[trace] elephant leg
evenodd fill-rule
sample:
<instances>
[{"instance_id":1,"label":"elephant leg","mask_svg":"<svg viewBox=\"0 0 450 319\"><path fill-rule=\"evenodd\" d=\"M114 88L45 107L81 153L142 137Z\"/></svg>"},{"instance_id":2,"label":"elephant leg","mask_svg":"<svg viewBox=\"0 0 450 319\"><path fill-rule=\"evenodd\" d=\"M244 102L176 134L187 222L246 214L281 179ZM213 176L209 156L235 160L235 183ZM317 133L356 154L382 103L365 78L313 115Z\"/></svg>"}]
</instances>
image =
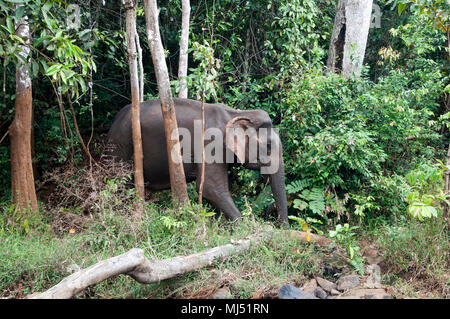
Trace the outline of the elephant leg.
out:
<instances>
[{"instance_id":1,"label":"elephant leg","mask_svg":"<svg viewBox=\"0 0 450 319\"><path fill-rule=\"evenodd\" d=\"M223 212L226 218L233 221L242 217L233 200L229 191L227 165L225 164L213 164L205 164L205 174L203 192L203 197L219 210ZM201 175L201 164L198 165L197 184L197 191L199 190Z\"/></svg>"}]
</instances>

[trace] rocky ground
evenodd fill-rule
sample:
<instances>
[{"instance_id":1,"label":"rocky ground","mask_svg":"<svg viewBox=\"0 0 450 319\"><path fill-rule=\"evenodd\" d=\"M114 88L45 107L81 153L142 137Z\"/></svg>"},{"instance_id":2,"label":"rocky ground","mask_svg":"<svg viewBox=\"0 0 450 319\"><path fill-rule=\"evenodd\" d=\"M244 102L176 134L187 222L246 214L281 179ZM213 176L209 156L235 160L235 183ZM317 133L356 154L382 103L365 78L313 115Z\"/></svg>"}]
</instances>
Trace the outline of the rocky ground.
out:
<instances>
[{"instance_id":1,"label":"rocky ground","mask_svg":"<svg viewBox=\"0 0 450 319\"><path fill-rule=\"evenodd\" d=\"M367 266L366 272L367 276L361 276L354 274L341 276L335 283L320 277L313 278L300 288L294 286L289 284L283 286L278 290L278 299L392 299L392 296L381 286L381 278L380 267L375 264Z\"/></svg>"},{"instance_id":2,"label":"rocky ground","mask_svg":"<svg viewBox=\"0 0 450 319\"><path fill-rule=\"evenodd\" d=\"M343 275L335 282L319 277L312 278L301 287L297 287L288 283L277 290L272 291L260 297L264 298L295 299L391 299L393 298L381 284L381 276L380 267L374 263L366 267L366 275L360 276L355 274ZM216 291L211 297L213 299L225 299L232 298L229 288L225 286Z\"/></svg>"},{"instance_id":3,"label":"rocky ground","mask_svg":"<svg viewBox=\"0 0 450 319\"><path fill-rule=\"evenodd\" d=\"M297 286L296 283L290 284L286 284L279 288L254 296L254 298L287 299L394 299L388 287L384 287L381 282L381 270L380 265L384 259L372 245L368 245L363 248L364 256L369 264L365 268L365 274L361 276L355 273L335 273L333 270L335 280L331 281L321 277L317 276L307 281L302 286ZM226 299L233 298L228 286L223 286L209 296L213 299Z\"/></svg>"}]
</instances>

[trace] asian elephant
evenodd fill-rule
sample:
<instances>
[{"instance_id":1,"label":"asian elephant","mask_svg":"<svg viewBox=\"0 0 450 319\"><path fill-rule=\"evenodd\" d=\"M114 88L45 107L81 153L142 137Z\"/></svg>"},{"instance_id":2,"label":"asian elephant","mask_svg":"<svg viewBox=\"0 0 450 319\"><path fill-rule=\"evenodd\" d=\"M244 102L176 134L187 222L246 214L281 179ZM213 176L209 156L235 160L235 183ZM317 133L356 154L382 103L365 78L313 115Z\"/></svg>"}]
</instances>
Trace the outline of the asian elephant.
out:
<instances>
[{"instance_id":1,"label":"asian elephant","mask_svg":"<svg viewBox=\"0 0 450 319\"><path fill-rule=\"evenodd\" d=\"M225 217L231 220L240 218L241 214L235 205L229 191L228 167L238 165L243 165L247 168L256 170L260 169L264 176L268 176L280 221L286 226L288 225L287 210L284 176L284 167L282 155L281 143L278 135L272 128L272 122L267 112L260 110L238 110L219 103L213 104L205 103L205 154L209 152L213 160L206 158L203 197L215 207L224 213ZM165 132L163 123L160 100L156 99L140 103L141 111L140 115L144 161L144 176L146 187L152 190L159 190L170 189L170 181ZM175 109L183 157L183 164L187 182L197 180L197 192L199 188L201 171L201 153L198 161L196 148L201 141L201 103L190 99L174 99ZM128 161L133 159L133 151L131 121L131 105L127 105L117 114L108 134L109 155L119 159ZM255 154L255 145L259 146Z\"/></svg>"}]
</instances>

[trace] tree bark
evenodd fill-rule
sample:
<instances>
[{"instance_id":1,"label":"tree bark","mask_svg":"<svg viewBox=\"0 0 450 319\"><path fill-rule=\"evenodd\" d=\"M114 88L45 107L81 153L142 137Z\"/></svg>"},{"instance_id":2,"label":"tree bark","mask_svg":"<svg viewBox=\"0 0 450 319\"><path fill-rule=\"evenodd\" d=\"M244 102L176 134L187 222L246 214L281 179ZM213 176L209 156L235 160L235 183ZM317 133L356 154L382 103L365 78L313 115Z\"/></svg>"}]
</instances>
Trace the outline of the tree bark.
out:
<instances>
[{"instance_id":1,"label":"tree bark","mask_svg":"<svg viewBox=\"0 0 450 319\"><path fill-rule=\"evenodd\" d=\"M363 64L370 24L371 21L373 0L339 0L331 39L327 64L328 69L331 73L340 70L345 76L349 77L353 75L360 76Z\"/></svg>"},{"instance_id":2,"label":"tree bark","mask_svg":"<svg viewBox=\"0 0 450 319\"><path fill-rule=\"evenodd\" d=\"M180 80L180 89L178 97L181 98L188 98L188 90L185 78L187 76L188 62L188 49L189 33L190 17L190 13L191 9L189 0L181 0L182 4L182 25L180 43L179 67L178 72L178 77Z\"/></svg>"},{"instance_id":3,"label":"tree bark","mask_svg":"<svg viewBox=\"0 0 450 319\"><path fill-rule=\"evenodd\" d=\"M16 87L15 110L14 120L9 128L11 147L11 172L13 203L20 211L29 208L35 210L38 208L34 182L34 178L32 165L31 146L32 112L32 88L31 79L26 64L18 60L16 71ZM16 35L25 40L28 45L30 42L30 33L28 21L28 17L24 16L20 22L16 23ZM26 62L29 59L30 51L29 47L25 45L19 45L21 55ZM16 8L21 7L18 4Z\"/></svg>"},{"instance_id":4,"label":"tree bark","mask_svg":"<svg viewBox=\"0 0 450 319\"><path fill-rule=\"evenodd\" d=\"M142 49L140 43L139 35L136 28L135 31L135 40L137 49L138 57L139 78L139 98L141 103L144 102L144 71L142 57ZM136 23L135 22L135 27L136 27Z\"/></svg>"},{"instance_id":5,"label":"tree bark","mask_svg":"<svg viewBox=\"0 0 450 319\"><path fill-rule=\"evenodd\" d=\"M140 113L140 98L141 100L139 85L136 48L136 7L135 9L136 0L125 0L126 18L127 47L128 49L128 59L130 74L130 80L132 104L131 110L132 128L132 134L134 154L134 178L135 188L139 196L143 201L145 198L144 178L143 169L143 152L141 132ZM143 211L143 205L138 205L138 217L142 217Z\"/></svg>"},{"instance_id":6,"label":"tree bark","mask_svg":"<svg viewBox=\"0 0 450 319\"><path fill-rule=\"evenodd\" d=\"M181 153L181 149L179 140L179 136L174 104L170 87L169 78L164 51L160 35L158 20L159 11L157 8L156 0L145 0L145 9L146 23L148 43L150 48L157 81L160 98L165 131L169 166L172 195L176 204L185 204L190 205L188 196L184 170Z\"/></svg>"},{"instance_id":7,"label":"tree bark","mask_svg":"<svg viewBox=\"0 0 450 319\"><path fill-rule=\"evenodd\" d=\"M345 15L345 6L346 0L339 0L336 11L335 19L333 28L329 50L328 54L327 67L328 71L333 73L337 70L342 70L343 51L345 39L345 26L346 22Z\"/></svg>"},{"instance_id":8,"label":"tree bark","mask_svg":"<svg viewBox=\"0 0 450 319\"><path fill-rule=\"evenodd\" d=\"M93 159L88 148L84 142L84 141L79 130L78 123L77 121L75 112L71 98L69 93L68 92L66 96L69 103L69 107L71 112L74 125L75 131L80 142L82 148L86 155L87 155L90 162L91 164L93 160Z\"/></svg>"},{"instance_id":9,"label":"tree bark","mask_svg":"<svg viewBox=\"0 0 450 319\"><path fill-rule=\"evenodd\" d=\"M445 184L444 186L445 188L445 194L448 195L450 194L450 170L446 169L445 174L444 180ZM450 220L448 212L449 212L450 208L448 204L444 203L443 217L446 222L446 225L449 230L450 228ZM445 57L447 61L450 61L450 31L448 28L447 31L447 53ZM446 162L446 166L450 168L450 145L449 143ZM450 94L445 94L446 102L446 107L447 111L449 111L450 99Z\"/></svg>"},{"instance_id":10,"label":"tree bark","mask_svg":"<svg viewBox=\"0 0 450 319\"><path fill-rule=\"evenodd\" d=\"M186 256L181 256L168 259L152 261L147 260L144 255L144 250L135 248L119 256L113 257L76 272L62 280L60 283L44 292L36 295L30 296L29 299L67 299L76 295L88 287L115 276L122 274L128 275L140 283L145 284L150 284L157 283L187 273L191 272L225 259L233 255L244 252L268 239L272 237L272 232L264 232L228 244L212 248L202 252Z\"/></svg>"},{"instance_id":11,"label":"tree bark","mask_svg":"<svg viewBox=\"0 0 450 319\"><path fill-rule=\"evenodd\" d=\"M205 95L202 91L201 118L202 123L201 132L201 152L202 158L201 167L200 178L199 193L198 191L199 197L198 202L201 206L202 200L204 185L205 163L205 145L204 141L205 127L205 114L204 107L205 99Z\"/></svg>"},{"instance_id":12,"label":"tree bark","mask_svg":"<svg viewBox=\"0 0 450 319\"><path fill-rule=\"evenodd\" d=\"M445 193L446 195L450 194L450 170L446 169L444 179L445 184L444 187ZM448 228L450 228L450 220L448 215L449 209L449 205L446 203L444 203L443 215L444 221L445 221ZM449 144L448 149L446 161L446 166L450 168L450 146Z\"/></svg>"}]
</instances>

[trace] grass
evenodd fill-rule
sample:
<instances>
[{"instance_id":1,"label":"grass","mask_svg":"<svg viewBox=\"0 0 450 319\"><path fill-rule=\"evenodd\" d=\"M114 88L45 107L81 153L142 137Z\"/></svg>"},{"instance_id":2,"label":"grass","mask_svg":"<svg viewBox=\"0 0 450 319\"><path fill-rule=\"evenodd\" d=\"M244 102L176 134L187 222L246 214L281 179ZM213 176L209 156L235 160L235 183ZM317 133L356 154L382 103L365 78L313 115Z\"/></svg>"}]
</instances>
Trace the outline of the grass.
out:
<instances>
[{"instance_id":1,"label":"grass","mask_svg":"<svg viewBox=\"0 0 450 319\"><path fill-rule=\"evenodd\" d=\"M122 189L120 180L114 180L98 193L98 198L92 201L88 215L83 215L83 209L76 205L65 207L49 207L38 212L18 215L12 207L5 204L0 205L0 297L20 298L26 295L48 289L70 274L69 268L85 268L101 260L121 254L135 247L144 249L148 259L162 259L199 252L261 231L269 226L274 227L267 219L262 219L248 211L240 224L232 225L220 217L210 216L210 208L194 205L190 208L175 210L168 207L169 200L147 204L143 221L135 221L130 213L134 210L133 193ZM276 231L272 239L250 251L198 271L156 284L142 285L127 276L112 278L85 290L78 298L206 298L223 286L227 286L233 298L265 297L284 284L289 283L300 286L313 276L327 277L326 267L336 267L344 273L354 271L347 263L345 254L339 256L326 249L286 239L280 231ZM404 216L390 218L373 218L367 226L360 226L356 239L357 244L368 240L377 247L384 260L382 264L383 283L399 298L449 298L449 259L450 243L442 221L438 219L421 223Z\"/></svg>"},{"instance_id":2,"label":"grass","mask_svg":"<svg viewBox=\"0 0 450 319\"><path fill-rule=\"evenodd\" d=\"M45 290L54 285L70 273L68 269L74 265L84 268L100 260L123 253L135 247L144 249L148 259L162 259L199 252L208 248L229 243L233 239L241 238L261 231L268 223L251 217L244 219L238 226L233 226L221 218L206 216L204 209L196 205L191 209L187 208L175 211L151 204L146 207L146 216L143 221L137 222L122 211L118 213L107 209L93 219L85 218L83 228L72 234L68 228L64 234L58 226L59 234L47 229L25 233L19 229L0 232L0 293L2 297L21 297L28 294ZM88 289L79 298L157 298L204 297L223 285L228 283L234 298L248 298L259 292L279 287L284 283L310 276L319 269L321 251L295 241L286 241L282 235L275 235L271 241L244 255L234 256L223 262L202 270L154 285L141 285L126 275L108 280ZM59 214L74 214L66 211ZM163 217L170 217L169 222Z\"/></svg>"},{"instance_id":3,"label":"grass","mask_svg":"<svg viewBox=\"0 0 450 319\"><path fill-rule=\"evenodd\" d=\"M376 245L384 258L382 265L383 282L392 287L395 296L399 298L450 298L450 244L448 231L445 227L445 222L441 219L433 219L422 222L404 216L400 216L390 221L386 221L368 229L366 233Z\"/></svg>"}]
</instances>

